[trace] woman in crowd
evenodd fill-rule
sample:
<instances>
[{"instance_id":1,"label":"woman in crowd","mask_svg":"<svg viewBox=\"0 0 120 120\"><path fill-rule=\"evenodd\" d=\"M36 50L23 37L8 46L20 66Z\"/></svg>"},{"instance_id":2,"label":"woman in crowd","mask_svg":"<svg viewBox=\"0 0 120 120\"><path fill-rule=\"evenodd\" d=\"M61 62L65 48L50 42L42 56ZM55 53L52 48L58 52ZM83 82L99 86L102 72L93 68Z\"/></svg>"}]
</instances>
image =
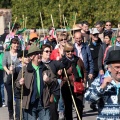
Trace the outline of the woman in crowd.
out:
<instances>
[{"instance_id":1,"label":"woman in crowd","mask_svg":"<svg viewBox=\"0 0 120 120\"><path fill-rule=\"evenodd\" d=\"M74 51L73 44L67 43L64 48L65 56L63 56L62 61L62 62L65 66L66 71L70 82L70 87L72 91L73 95L75 99L76 105L81 118L82 120L83 104L83 99L84 93L82 90L81 93L75 93L74 88L75 88L74 83L74 82L78 81L76 82L83 82L84 85L86 81L86 75L87 75L86 71L84 67L84 64L80 58L74 55ZM61 89L64 103L65 107L65 114L66 120L73 120L72 115L72 100L71 95L67 81L66 75L64 74L63 73L62 83L62 87Z\"/></svg>"},{"instance_id":2,"label":"woman in crowd","mask_svg":"<svg viewBox=\"0 0 120 120\"><path fill-rule=\"evenodd\" d=\"M49 75L50 80L54 80L55 82L56 83L52 85L52 89L53 93L52 91L53 94L51 96L50 113L50 120L58 120L58 112L57 110L58 106L58 102L60 94L60 88L59 84L57 80L57 74L60 75L62 73L61 70L64 66L63 65L61 62L57 61L50 60L50 58L52 47L50 45L46 44L42 45L42 61L47 67L50 71L51 75L50 77Z\"/></svg>"},{"instance_id":3,"label":"woman in crowd","mask_svg":"<svg viewBox=\"0 0 120 120\"><path fill-rule=\"evenodd\" d=\"M104 75L105 70L104 65L104 60L105 60L108 49L110 48L112 44L111 39L111 35L109 34L105 34L104 37L104 42L101 46L99 50L98 61L98 65L99 73L100 75Z\"/></svg>"},{"instance_id":4,"label":"woman in crowd","mask_svg":"<svg viewBox=\"0 0 120 120\"><path fill-rule=\"evenodd\" d=\"M12 84L12 73L13 75L13 80L15 80L17 76L15 75L13 69L18 65L19 61L17 57L17 53L19 45L19 39L17 38L12 38L11 40L10 47L10 51L6 51L3 58L3 66L5 73L4 77L4 81L7 93L8 99L8 103L9 119L12 120L13 120L13 99Z\"/></svg>"},{"instance_id":5,"label":"woman in crowd","mask_svg":"<svg viewBox=\"0 0 120 120\"><path fill-rule=\"evenodd\" d=\"M51 54L50 58L52 59L50 60L58 60L62 59L62 57L64 54L64 47L67 42L68 38L67 35L68 37L67 32L65 35L65 32L63 32L59 35L58 36L58 43L60 43L56 46L59 48L54 49ZM59 118L60 120L64 119L64 104L62 99L61 90L60 91L60 92L59 107L58 105L59 110L58 108L59 114ZM59 85L60 83L60 89L61 87L61 79L58 79Z\"/></svg>"}]
</instances>

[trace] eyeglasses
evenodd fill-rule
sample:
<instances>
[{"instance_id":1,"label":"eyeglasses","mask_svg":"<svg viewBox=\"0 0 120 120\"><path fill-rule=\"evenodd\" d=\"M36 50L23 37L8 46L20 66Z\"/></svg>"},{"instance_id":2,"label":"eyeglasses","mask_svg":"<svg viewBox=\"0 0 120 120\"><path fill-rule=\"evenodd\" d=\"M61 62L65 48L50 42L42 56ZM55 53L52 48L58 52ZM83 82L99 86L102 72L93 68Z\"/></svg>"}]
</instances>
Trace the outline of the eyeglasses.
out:
<instances>
[{"instance_id":1,"label":"eyeglasses","mask_svg":"<svg viewBox=\"0 0 120 120\"><path fill-rule=\"evenodd\" d=\"M50 53L53 51L45 50L47 51L43 51L43 52Z\"/></svg>"},{"instance_id":2,"label":"eyeglasses","mask_svg":"<svg viewBox=\"0 0 120 120\"><path fill-rule=\"evenodd\" d=\"M115 66L114 68L111 64L111 66L116 72L120 71L120 66Z\"/></svg>"},{"instance_id":3,"label":"eyeglasses","mask_svg":"<svg viewBox=\"0 0 120 120\"><path fill-rule=\"evenodd\" d=\"M110 24L106 24L106 26L112 26Z\"/></svg>"},{"instance_id":4,"label":"eyeglasses","mask_svg":"<svg viewBox=\"0 0 120 120\"><path fill-rule=\"evenodd\" d=\"M75 51L73 50L71 51L66 51L67 53L71 52L72 53Z\"/></svg>"}]
</instances>

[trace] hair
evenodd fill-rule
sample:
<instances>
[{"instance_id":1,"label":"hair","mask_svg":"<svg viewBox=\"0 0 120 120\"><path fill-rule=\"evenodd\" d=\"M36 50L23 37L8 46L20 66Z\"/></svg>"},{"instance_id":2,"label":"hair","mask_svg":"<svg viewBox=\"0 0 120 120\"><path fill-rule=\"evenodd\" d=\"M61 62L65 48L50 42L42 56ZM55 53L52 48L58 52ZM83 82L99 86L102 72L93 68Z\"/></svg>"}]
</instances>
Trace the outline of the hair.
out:
<instances>
[{"instance_id":1,"label":"hair","mask_svg":"<svg viewBox=\"0 0 120 120\"><path fill-rule=\"evenodd\" d=\"M109 34L104 34L104 39L107 35L111 40L112 36Z\"/></svg>"},{"instance_id":2,"label":"hair","mask_svg":"<svg viewBox=\"0 0 120 120\"><path fill-rule=\"evenodd\" d=\"M20 25L17 23L15 23L12 30L12 26L11 25L12 33L15 29L16 30L20 28Z\"/></svg>"},{"instance_id":3,"label":"hair","mask_svg":"<svg viewBox=\"0 0 120 120\"><path fill-rule=\"evenodd\" d=\"M19 40L19 39L16 35L13 39L12 37L10 44L15 43L13 42L20 43Z\"/></svg>"},{"instance_id":4,"label":"hair","mask_svg":"<svg viewBox=\"0 0 120 120\"><path fill-rule=\"evenodd\" d=\"M83 21L82 23L82 27L84 24L89 26L89 23L87 21Z\"/></svg>"},{"instance_id":5,"label":"hair","mask_svg":"<svg viewBox=\"0 0 120 120\"><path fill-rule=\"evenodd\" d=\"M64 48L64 52L69 51L75 50L74 49L73 44L71 43L66 43L65 47Z\"/></svg>"},{"instance_id":6,"label":"hair","mask_svg":"<svg viewBox=\"0 0 120 120\"><path fill-rule=\"evenodd\" d=\"M111 23L112 26L112 22L108 20L108 21L105 22L106 25L107 22Z\"/></svg>"},{"instance_id":7,"label":"hair","mask_svg":"<svg viewBox=\"0 0 120 120\"><path fill-rule=\"evenodd\" d=\"M63 32L59 34L58 37L58 41L61 41L61 39L68 39L68 34L67 34L64 32Z\"/></svg>"},{"instance_id":8,"label":"hair","mask_svg":"<svg viewBox=\"0 0 120 120\"><path fill-rule=\"evenodd\" d=\"M41 48L42 52L43 52L46 47L47 49L47 47L51 49L49 50L52 50L52 46L47 44L44 44L44 46L43 44Z\"/></svg>"},{"instance_id":9,"label":"hair","mask_svg":"<svg viewBox=\"0 0 120 120\"><path fill-rule=\"evenodd\" d=\"M100 27L103 27L104 26L104 22L102 21L97 21L95 24L95 26L100 25Z\"/></svg>"}]
</instances>

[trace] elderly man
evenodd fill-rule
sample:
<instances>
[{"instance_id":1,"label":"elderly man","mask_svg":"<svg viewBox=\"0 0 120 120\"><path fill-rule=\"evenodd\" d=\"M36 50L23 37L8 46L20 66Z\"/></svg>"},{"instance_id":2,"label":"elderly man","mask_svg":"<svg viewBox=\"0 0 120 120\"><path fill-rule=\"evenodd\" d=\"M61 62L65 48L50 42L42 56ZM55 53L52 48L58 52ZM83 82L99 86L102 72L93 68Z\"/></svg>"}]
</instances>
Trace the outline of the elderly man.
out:
<instances>
[{"instance_id":1,"label":"elderly man","mask_svg":"<svg viewBox=\"0 0 120 120\"><path fill-rule=\"evenodd\" d=\"M120 50L115 50L110 52L108 58L109 58L107 62L108 66L108 74L106 78L104 75L104 80L100 80L100 78L99 77L95 79L91 86L87 91L85 94L86 101L87 100L92 102L95 101L99 101L98 106L98 115L97 120L120 120Z\"/></svg>"},{"instance_id":2,"label":"elderly man","mask_svg":"<svg viewBox=\"0 0 120 120\"><path fill-rule=\"evenodd\" d=\"M27 67L24 68L23 74L24 78L21 78L22 74L22 71L20 72L16 81L16 87L20 89L23 84L23 102L24 116L24 120L50 120L50 117L49 112L50 114L49 108L50 102L53 102L53 98L52 96L54 95L53 91L54 93L53 85L55 85L56 81L55 82L53 78L52 80L47 76L50 76L50 71L41 61L41 56L40 52L41 52L39 48L34 44L32 44L28 52L28 56L30 57L31 61L32 62L28 63Z\"/></svg>"},{"instance_id":3,"label":"elderly man","mask_svg":"<svg viewBox=\"0 0 120 120\"><path fill-rule=\"evenodd\" d=\"M83 61L84 63L85 68L87 72L89 80L92 80L93 76L94 67L93 60L91 55L90 48L89 49L88 45L87 45L81 41L84 39L82 39L82 35L81 32L77 31L79 32L75 32L74 37L75 40L74 49L76 56L80 57Z\"/></svg>"}]
</instances>

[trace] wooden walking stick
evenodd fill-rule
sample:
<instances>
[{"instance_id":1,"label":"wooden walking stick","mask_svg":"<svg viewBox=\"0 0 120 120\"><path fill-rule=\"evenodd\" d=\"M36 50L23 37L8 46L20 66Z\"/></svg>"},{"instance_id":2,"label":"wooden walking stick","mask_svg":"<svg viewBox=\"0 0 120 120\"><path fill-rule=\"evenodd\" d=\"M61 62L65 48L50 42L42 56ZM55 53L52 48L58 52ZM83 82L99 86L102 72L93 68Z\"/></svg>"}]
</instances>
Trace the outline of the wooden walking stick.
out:
<instances>
[{"instance_id":1,"label":"wooden walking stick","mask_svg":"<svg viewBox=\"0 0 120 120\"><path fill-rule=\"evenodd\" d=\"M54 28L54 23L53 18L51 13L51 17L52 25Z\"/></svg>"},{"instance_id":2,"label":"wooden walking stick","mask_svg":"<svg viewBox=\"0 0 120 120\"><path fill-rule=\"evenodd\" d=\"M79 120L81 120L77 107L75 101L71 88L69 79L66 72L66 69L64 67L64 72L67 79L67 81L69 88L72 99L76 112Z\"/></svg>"},{"instance_id":3,"label":"wooden walking stick","mask_svg":"<svg viewBox=\"0 0 120 120\"><path fill-rule=\"evenodd\" d=\"M45 39L45 33L43 23L41 12L40 11L40 16L42 29L43 31L44 37Z\"/></svg>"},{"instance_id":4,"label":"wooden walking stick","mask_svg":"<svg viewBox=\"0 0 120 120\"><path fill-rule=\"evenodd\" d=\"M15 24L17 20L17 17L16 17L12 26L11 31L12 31Z\"/></svg>"},{"instance_id":5,"label":"wooden walking stick","mask_svg":"<svg viewBox=\"0 0 120 120\"><path fill-rule=\"evenodd\" d=\"M62 25L61 16L61 8L60 7L61 7L59 3L59 10L60 21L60 25Z\"/></svg>"},{"instance_id":6,"label":"wooden walking stick","mask_svg":"<svg viewBox=\"0 0 120 120\"><path fill-rule=\"evenodd\" d=\"M20 111L20 120L22 120L22 104L23 92L23 84L21 87L21 98ZM24 64L24 50L23 50L22 63L22 78L24 78L23 72L24 68L23 70ZM25 27L26 29L27 20L27 16L26 19L22 22L24 22L23 25L24 25L23 28ZM24 45L25 43L25 31L24 33Z\"/></svg>"},{"instance_id":7,"label":"wooden walking stick","mask_svg":"<svg viewBox=\"0 0 120 120\"><path fill-rule=\"evenodd\" d=\"M15 115L16 115L15 111L15 107L14 94L14 86L13 73L13 69L12 72L12 87L13 99L13 113L14 117L13 115L14 119L15 120ZM11 59L11 68L13 66L12 63L12 56Z\"/></svg>"}]
</instances>

